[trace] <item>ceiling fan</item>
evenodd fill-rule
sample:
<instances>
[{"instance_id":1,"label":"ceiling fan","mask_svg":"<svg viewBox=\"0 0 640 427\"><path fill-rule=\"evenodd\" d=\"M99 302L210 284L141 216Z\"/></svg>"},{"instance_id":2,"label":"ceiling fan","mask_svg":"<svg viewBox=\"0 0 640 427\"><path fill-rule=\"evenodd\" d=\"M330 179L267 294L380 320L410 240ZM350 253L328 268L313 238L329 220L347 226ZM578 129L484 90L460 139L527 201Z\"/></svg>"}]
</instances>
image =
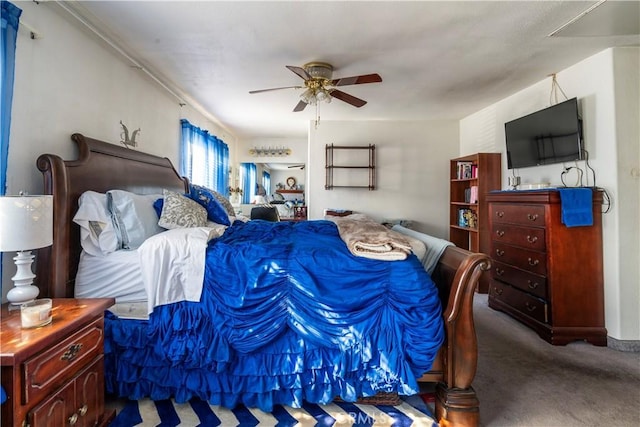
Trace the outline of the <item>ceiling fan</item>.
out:
<instances>
[{"instance_id":1,"label":"ceiling fan","mask_svg":"<svg viewBox=\"0 0 640 427\"><path fill-rule=\"evenodd\" d=\"M303 111L308 104L317 105L318 102L331 102L331 98L335 98L354 106L358 108L364 106L367 102L361 99L341 91L337 87L349 85L373 83L381 82L383 78L378 74L371 74L332 79L333 65L322 62L309 62L302 67L294 66L285 66L290 70L304 80L304 86L290 86L250 91L251 94L284 89L306 89L300 96L301 99L292 111L296 112Z\"/></svg>"},{"instance_id":2,"label":"ceiling fan","mask_svg":"<svg viewBox=\"0 0 640 427\"><path fill-rule=\"evenodd\" d=\"M297 169L304 170L305 168L305 164L297 164L293 165L288 165L287 168L293 169Z\"/></svg>"}]
</instances>

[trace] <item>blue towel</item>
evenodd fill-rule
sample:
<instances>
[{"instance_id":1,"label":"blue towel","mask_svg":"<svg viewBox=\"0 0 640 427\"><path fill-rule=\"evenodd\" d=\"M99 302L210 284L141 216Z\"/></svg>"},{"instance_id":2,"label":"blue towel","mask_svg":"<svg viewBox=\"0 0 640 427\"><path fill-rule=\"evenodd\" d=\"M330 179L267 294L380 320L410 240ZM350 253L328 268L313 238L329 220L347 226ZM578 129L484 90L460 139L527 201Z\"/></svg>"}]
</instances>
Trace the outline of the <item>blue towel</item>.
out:
<instances>
[{"instance_id":1,"label":"blue towel","mask_svg":"<svg viewBox=\"0 0 640 427\"><path fill-rule=\"evenodd\" d=\"M561 215L562 223L568 227L587 226L593 226L592 199L592 188L559 188L561 203Z\"/></svg>"}]
</instances>

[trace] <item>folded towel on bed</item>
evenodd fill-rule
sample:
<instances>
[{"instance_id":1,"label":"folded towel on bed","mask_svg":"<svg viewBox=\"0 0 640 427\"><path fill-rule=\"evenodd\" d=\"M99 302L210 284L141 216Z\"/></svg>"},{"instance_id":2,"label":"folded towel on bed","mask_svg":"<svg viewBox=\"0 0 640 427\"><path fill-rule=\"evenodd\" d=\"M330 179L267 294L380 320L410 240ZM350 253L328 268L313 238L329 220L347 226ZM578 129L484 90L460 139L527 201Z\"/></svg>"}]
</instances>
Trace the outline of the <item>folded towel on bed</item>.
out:
<instances>
[{"instance_id":1,"label":"folded towel on bed","mask_svg":"<svg viewBox=\"0 0 640 427\"><path fill-rule=\"evenodd\" d=\"M411 245L402 235L393 232L386 227L365 216L360 214L343 217L327 217L337 225L339 234L353 255L372 259L389 261L406 259L411 252Z\"/></svg>"},{"instance_id":2,"label":"folded towel on bed","mask_svg":"<svg viewBox=\"0 0 640 427\"><path fill-rule=\"evenodd\" d=\"M427 273L432 274L439 260L447 246L453 245L452 242L409 229L400 225L393 225L392 230L401 233L406 236L415 238L423 243L426 249L422 257L415 251L416 255L421 262Z\"/></svg>"},{"instance_id":3,"label":"folded towel on bed","mask_svg":"<svg viewBox=\"0 0 640 427\"><path fill-rule=\"evenodd\" d=\"M558 188L561 201L561 217L562 223L568 227L585 226L589 226L593 225L592 201L592 188Z\"/></svg>"}]
</instances>

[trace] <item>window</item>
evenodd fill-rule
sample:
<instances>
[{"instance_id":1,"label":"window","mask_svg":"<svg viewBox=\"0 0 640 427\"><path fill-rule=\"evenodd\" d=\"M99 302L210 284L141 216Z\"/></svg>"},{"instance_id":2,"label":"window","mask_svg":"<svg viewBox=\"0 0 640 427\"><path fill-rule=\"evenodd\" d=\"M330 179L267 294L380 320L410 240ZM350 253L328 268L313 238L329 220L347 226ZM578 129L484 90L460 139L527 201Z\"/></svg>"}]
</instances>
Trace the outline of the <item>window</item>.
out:
<instances>
[{"instance_id":1,"label":"window","mask_svg":"<svg viewBox=\"0 0 640 427\"><path fill-rule=\"evenodd\" d=\"M242 203L248 204L252 202L253 196L255 195L255 191L257 182L256 171L256 165L253 163L240 163L240 182L242 193Z\"/></svg>"},{"instance_id":2,"label":"window","mask_svg":"<svg viewBox=\"0 0 640 427\"><path fill-rule=\"evenodd\" d=\"M206 131L192 125L186 119L182 119L182 147L181 174L187 176L192 183L212 189L228 197L229 193L229 149L226 143Z\"/></svg>"},{"instance_id":3,"label":"window","mask_svg":"<svg viewBox=\"0 0 640 427\"><path fill-rule=\"evenodd\" d=\"M270 173L266 171L263 171L263 175L262 184L265 190L266 195L270 195L271 193L271 182Z\"/></svg>"}]
</instances>

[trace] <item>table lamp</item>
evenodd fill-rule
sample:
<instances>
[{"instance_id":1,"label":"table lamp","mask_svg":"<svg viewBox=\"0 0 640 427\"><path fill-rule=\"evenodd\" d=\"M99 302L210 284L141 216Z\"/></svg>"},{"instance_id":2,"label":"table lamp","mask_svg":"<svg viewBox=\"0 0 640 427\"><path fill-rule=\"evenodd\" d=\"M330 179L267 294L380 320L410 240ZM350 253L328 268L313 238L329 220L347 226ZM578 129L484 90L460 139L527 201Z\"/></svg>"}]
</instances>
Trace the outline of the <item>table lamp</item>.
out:
<instances>
[{"instance_id":1,"label":"table lamp","mask_svg":"<svg viewBox=\"0 0 640 427\"><path fill-rule=\"evenodd\" d=\"M30 251L51 245L53 240L53 195L37 196L19 195L17 196L0 196L0 252L16 251L18 255L14 259L17 272L12 278L15 286L7 293L7 298L10 303L10 308L17 308L23 303L34 300L39 295L39 289L32 284L35 277L31 268L34 257Z\"/></svg>"}]
</instances>

